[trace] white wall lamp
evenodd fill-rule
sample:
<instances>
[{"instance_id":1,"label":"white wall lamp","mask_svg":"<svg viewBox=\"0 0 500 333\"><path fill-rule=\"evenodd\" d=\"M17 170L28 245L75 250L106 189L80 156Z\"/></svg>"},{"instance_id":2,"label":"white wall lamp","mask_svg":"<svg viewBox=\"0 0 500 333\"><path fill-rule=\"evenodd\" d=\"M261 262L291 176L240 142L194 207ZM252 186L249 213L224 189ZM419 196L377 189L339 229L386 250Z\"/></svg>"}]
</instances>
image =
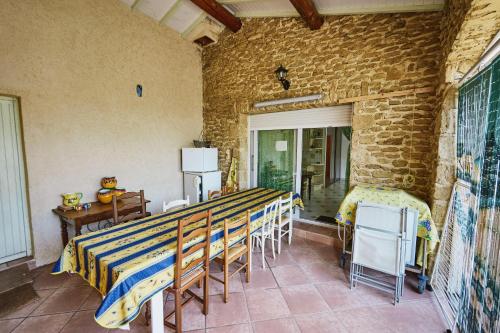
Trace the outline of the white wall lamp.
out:
<instances>
[{"instance_id":1,"label":"white wall lamp","mask_svg":"<svg viewBox=\"0 0 500 333\"><path fill-rule=\"evenodd\" d=\"M261 108L269 106L273 106L293 103L306 102L319 100L323 98L323 93L318 93L320 94L316 94L298 97L281 99L271 100L259 102L256 102L254 105L255 108Z\"/></svg>"}]
</instances>

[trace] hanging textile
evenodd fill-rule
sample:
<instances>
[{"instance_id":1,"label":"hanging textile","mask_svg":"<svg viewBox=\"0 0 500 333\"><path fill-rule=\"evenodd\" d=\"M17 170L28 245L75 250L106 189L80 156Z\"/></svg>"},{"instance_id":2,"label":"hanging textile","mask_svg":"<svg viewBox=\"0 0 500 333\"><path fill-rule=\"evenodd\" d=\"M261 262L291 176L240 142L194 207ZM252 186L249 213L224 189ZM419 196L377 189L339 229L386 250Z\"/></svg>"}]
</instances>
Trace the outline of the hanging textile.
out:
<instances>
[{"instance_id":1,"label":"hanging textile","mask_svg":"<svg viewBox=\"0 0 500 333\"><path fill-rule=\"evenodd\" d=\"M458 326L461 332L500 332L499 310L500 286L499 275L500 207L500 57L496 57L495 61L459 89L459 101L457 131L457 177L471 183L471 199L469 203L469 214L462 219L461 227L474 250L473 274L470 289L470 297L461 297L462 301L458 315Z\"/></svg>"},{"instance_id":2,"label":"hanging textile","mask_svg":"<svg viewBox=\"0 0 500 333\"><path fill-rule=\"evenodd\" d=\"M342 127L341 129L343 134L349 141L347 155L347 160L345 173L346 183L346 193L350 188L350 153L351 149L352 131L352 127Z\"/></svg>"},{"instance_id":3,"label":"hanging textile","mask_svg":"<svg viewBox=\"0 0 500 333\"><path fill-rule=\"evenodd\" d=\"M238 185L238 162L237 158L233 157L232 156L229 172L226 183L226 188L229 193L235 192L238 191L239 186Z\"/></svg>"}]
</instances>

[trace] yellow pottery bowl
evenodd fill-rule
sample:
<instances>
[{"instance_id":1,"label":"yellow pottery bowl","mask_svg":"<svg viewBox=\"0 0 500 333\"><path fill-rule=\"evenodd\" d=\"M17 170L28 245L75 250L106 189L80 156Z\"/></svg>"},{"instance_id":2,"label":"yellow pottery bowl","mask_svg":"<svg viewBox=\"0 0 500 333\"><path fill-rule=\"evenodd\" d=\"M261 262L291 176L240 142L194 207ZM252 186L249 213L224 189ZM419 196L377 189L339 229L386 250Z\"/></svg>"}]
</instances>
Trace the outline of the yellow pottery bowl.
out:
<instances>
[{"instance_id":1,"label":"yellow pottery bowl","mask_svg":"<svg viewBox=\"0 0 500 333\"><path fill-rule=\"evenodd\" d=\"M97 194L97 198L101 203L106 204L110 203L112 200L113 195L113 191L109 189L100 189Z\"/></svg>"},{"instance_id":2,"label":"yellow pottery bowl","mask_svg":"<svg viewBox=\"0 0 500 333\"><path fill-rule=\"evenodd\" d=\"M112 189L116 187L117 185L117 181L115 177L103 177L101 181L101 186L105 189Z\"/></svg>"},{"instance_id":3,"label":"yellow pottery bowl","mask_svg":"<svg viewBox=\"0 0 500 333\"><path fill-rule=\"evenodd\" d=\"M125 188L116 188L113 190L113 194L117 196L118 197L125 193L126 193L126 192Z\"/></svg>"}]
</instances>

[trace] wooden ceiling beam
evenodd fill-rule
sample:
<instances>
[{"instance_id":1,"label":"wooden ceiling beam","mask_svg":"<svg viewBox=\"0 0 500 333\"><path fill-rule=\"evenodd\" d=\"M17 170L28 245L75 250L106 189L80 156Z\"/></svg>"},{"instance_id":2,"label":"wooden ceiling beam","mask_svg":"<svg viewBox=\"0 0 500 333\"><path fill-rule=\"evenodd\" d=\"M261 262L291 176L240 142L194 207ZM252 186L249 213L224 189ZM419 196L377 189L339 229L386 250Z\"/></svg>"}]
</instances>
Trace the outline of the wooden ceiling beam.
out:
<instances>
[{"instance_id":1,"label":"wooden ceiling beam","mask_svg":"<svg viewBox=\"0 0 500 333\"><path fill-rule=\"evenodd\" d=\"M324 21L323 17L320 16L312 0L289 0L299 13L311 30L315 30L319 29L322 25Z\"/></svg>"},{"instance_id":2,"label":"wooden ceiling beam","mask_svg":"<svg viewBox=\"0 0 500 333\"><path fill-rule=\"evenodd\" d=\"M240 19L236 17L224 7L214 0L191 0L193 3L203 10L208 14L223 24L229 29L233 32L237 32L241 28L242 24Z\"/></svg>"}]
</instances>

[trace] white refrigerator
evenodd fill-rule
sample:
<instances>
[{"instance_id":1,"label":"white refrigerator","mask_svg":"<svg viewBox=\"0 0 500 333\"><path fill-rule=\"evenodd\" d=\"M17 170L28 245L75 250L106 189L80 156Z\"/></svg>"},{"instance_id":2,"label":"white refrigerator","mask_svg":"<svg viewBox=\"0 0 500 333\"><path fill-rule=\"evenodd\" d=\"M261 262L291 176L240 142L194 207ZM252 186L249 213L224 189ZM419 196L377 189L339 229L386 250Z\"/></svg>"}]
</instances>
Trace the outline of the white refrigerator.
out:
<instances>
[{"instance_id":1,"label":"white refrigerator","mask_svg":"<svg viewBox=\"0 0 500 333\"><path fill-rule=\"evenodd\" d=\"M195 203L208 200L208 191L220 191L221 187L221 171L218 170L218 153L216 148L182 148L182 170L184 173L184 198L188 195L192 203Z\"/></svg>"}]
</instances>

